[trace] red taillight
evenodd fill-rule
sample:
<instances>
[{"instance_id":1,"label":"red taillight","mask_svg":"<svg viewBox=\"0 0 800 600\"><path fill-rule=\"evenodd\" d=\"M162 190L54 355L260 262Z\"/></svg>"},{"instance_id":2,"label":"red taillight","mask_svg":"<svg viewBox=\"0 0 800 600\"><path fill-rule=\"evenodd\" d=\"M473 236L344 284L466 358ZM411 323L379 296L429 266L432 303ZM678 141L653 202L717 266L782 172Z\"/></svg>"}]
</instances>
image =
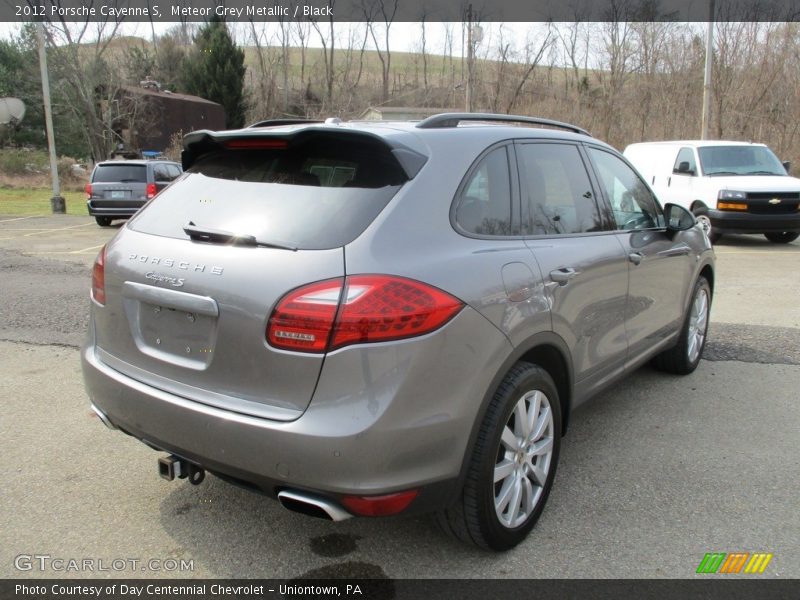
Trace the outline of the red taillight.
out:
<instances>
[{"instance_id":1,"label":"red taillight","mask_svg":"<svg viewBox=\"0 0 800 600\"><path fill-rule=\"evenodd\" d=\"M345 496L341 498L342 505L351 512L360 516L387 516L399 513L406 509L417 496L420 490L409 490L409 491L379 496Z\"/></svg>"},{"instance_id":2,"label":"red taillight","mask_svg":"<svg viewBox=\"0 0 800 600\"><path fill-rule=\"evenodd\" d=\"M91 198L92 196L92 184L88 182L85 186L85 192L87 195L87 199Z\"/></svg>"},{"instance_id":3,"label":"red taillight","mask_svg":"<svg viewBox=\"0 0 800 600\"><path fill-rule=\"evenodd\" d=\"M152 199L157 193L156 183L148 183L146 187L146 199Z\"/></svg>"},{"instance_id":4,"label":"red taillight","mask_svg":"<svg viewBox=\"0 0 800 600\"><path fill-rule=\"evenodd\" d=\"M104 269L106 253L106 247L104 246L98 254L94 263L92 273L92 282L91 295L95 302L104 305L106 300L105 294L104 273Z\"/></svg>"},{"instance_id":5,"label":"red taillight","mask_svg":"<svg viewBox=\"0 0 800 600\"><path fill-rule=\"evenodd\" d=\"M268 341L275 347L306 352L324 352L327 347L341 295L342 279L338 278L305 286L291 292L284 297L272 313L267 330Z\"/></svg>"},{"instance_id":6,"label":"red taillight","mask_svg":"<svg viewBox=\"0 0 800 600\"><path fill-rule=\"evenodd\" d=\"M452 318L463 306L462 302L441 290L420 282L400 277L381 275L358 275L319 282L292 291L279 302L268 323L267 337L271 345L281 349L320 353L353 344L378 342L402 339L422 335L436 330Z\"/></svg>"},{"instance_id":7,"label":"red taillight","mask_svg":"<svg viewBox=\"0 0 800 600\"><path fill-rule=\"evenodd\" d=\"M227 149L235 150L242 149L285 149L288 145L286 140L280 139L250 138L246 138L242 139L234 139L223 142L223 146Z\"/></svg>"},{"instance_id":8,"label":"red taillight","mask_svg":"<svg viewBox=\"0 0 800 600\"><path fill-rule=\"evenodd\" d=\"M464 306L459 300L436 288L410 279L380 275L362 275L347 277L347 290L342 299L342 305L331 344L331 349L353 344L394 340L421 335L437 329L452 318Z\"/></svg>"}]
</instances>

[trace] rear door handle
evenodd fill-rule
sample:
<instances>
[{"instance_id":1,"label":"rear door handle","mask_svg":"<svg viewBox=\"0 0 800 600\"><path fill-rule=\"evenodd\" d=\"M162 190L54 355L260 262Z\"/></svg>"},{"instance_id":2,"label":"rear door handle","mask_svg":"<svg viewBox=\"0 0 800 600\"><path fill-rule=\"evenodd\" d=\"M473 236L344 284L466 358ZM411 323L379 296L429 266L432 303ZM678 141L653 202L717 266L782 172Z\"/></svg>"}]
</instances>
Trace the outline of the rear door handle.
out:
<instances>
[{"instance_id":1,"label":"rear door handle","mask_svg":"<svg viewBox=\"0 0 800 600\"><path fill-rule=\"evenodd\" d=\"M635 265L639 265L642 261L644 259L644 255L640 252L632 252L634 253L630 253L628 257L630 261L631 262Z\"/></svg>"},{"instance_id":2,"label":"rear door handle","mask_svg":"<svg viewBox=\"0 0 800 600\"><path fill-rule=\"evenodd\" d=\"M579 274L579 271L569 267L565 267L550 272L550 279L555 282L562 286L567 284L568 282Z\"/></svg>"}]
</instances>

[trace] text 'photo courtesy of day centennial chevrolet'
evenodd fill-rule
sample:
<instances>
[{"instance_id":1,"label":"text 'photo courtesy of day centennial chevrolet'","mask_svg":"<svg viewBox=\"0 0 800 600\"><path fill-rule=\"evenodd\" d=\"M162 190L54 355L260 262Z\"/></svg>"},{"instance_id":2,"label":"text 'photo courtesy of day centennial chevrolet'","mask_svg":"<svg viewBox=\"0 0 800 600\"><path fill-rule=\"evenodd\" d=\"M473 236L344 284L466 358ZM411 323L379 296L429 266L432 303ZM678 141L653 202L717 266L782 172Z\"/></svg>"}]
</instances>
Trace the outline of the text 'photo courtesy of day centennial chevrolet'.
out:
<instances>
[{"instance_id":1,"label":"text 'photo courtesy of day centennial chevrolet'","mask_svg":"<svg viewBox=\"0 0 800 600\"><path fill-rule=\"evenodd\" d=\"M623 155L576 126L546 119L489 114L446 113L417 122L266 121L238 131L195 131L184 137L183 174L133 216L99 254L93 267L90 326L82 357L85 385L94 410L106 426L133 436L160 453L159 475L200 484L207 473L275 497L288 509L329 520L432 512L444 530L462 540L496 552L512 548L526 537L542 513L555 478L562 439L574 408L646 362L670 373L689 374L703 357L715 278L715 258L708 236L689 211L675 204L663 205Z\"/></svg>"}]
</instances>

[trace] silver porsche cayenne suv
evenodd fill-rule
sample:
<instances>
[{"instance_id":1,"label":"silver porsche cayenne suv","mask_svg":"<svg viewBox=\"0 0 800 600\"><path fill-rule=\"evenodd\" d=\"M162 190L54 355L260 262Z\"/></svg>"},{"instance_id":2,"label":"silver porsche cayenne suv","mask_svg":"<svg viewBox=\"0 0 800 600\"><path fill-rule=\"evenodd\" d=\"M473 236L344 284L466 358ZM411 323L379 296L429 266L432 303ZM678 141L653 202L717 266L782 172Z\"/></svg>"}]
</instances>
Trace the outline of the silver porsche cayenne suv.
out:
<instances>
[{"instance_id":1,"label":"silver porsche cayenne suv","mask_svg":"<svg viewBox=\"0 0 800 600\"><path fill-rule=\"evenodd\" d=\"M673 204L662 207L646 183L618 152L573 125L529 117L454 113L434 116L420 122L268 122L237 131L196 131L184 137L183 175L134 216L100 253L93 268L90 329L82 357L86 390L101 421L162 452L160 475L200 483L206 472L278 498L288 509L331 519L429 512L455 537L494 550L509 549L524 539L542 513L556 473L561 439L575 407L647 361L670 373L690 374L702 359L714 281L714 255L707 237L688 212Z\"/></svg>"}]
</instances>

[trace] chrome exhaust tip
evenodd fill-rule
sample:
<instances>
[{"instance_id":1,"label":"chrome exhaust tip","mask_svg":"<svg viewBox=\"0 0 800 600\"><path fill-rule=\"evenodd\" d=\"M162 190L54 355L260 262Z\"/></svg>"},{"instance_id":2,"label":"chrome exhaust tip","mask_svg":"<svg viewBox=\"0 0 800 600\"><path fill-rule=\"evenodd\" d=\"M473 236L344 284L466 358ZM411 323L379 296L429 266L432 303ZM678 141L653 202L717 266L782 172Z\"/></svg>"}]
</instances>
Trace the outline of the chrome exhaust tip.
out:
<instances>
[{"instance_id":1,"label":"chrome exhaust tip","mask_svg":"<svg viewBox=\"0 0 800 600\"><path fill-rule=\"evenodd\" d=\"M334 521L342 521L352 518L352 515L331 501L321 497L297 491L284 490L278 493L278 500L286 509L306 515Z\"/></svg>"}]
</instances>

